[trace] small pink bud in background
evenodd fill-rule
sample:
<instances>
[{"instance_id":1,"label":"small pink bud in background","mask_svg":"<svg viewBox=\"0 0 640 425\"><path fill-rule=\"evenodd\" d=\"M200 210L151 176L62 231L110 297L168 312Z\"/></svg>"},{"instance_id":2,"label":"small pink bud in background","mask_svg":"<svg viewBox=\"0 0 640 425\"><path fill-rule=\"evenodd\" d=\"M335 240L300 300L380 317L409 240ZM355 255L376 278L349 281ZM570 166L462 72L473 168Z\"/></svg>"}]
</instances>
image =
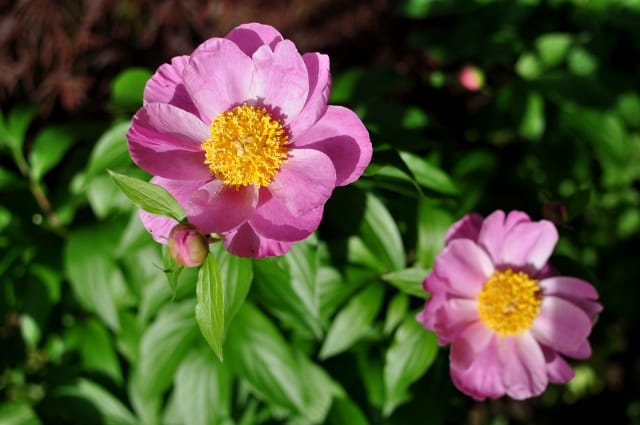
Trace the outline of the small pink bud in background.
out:
<instances>
[{"instance_id":1,"label":"small pink bud in background","mask_svg":"<svg viewBox=\"0 0 640 425\"><path fill-rule=\"evenodd\" d=\"M481 89L484 85L485 80L484 73L478 68L472 65L466 65L459 71L458 75L458 79L461 85L465 88L470 91L476 91Z\"/></svg>"},{"instance_id":2,"label":"small pink bud in background","mask_svg":"<svg viewBox=\"0 0 640 425\"><path fill-rule=\"evenodd\" d=\"M204 235L198 231L196 227L188 223L180 223L174 226L170 233L168 241L168 249L170 254L175 261L182 266L191 267L200 265L204 262L209 251L208 243Z\"/></svg>"}]
</instances>

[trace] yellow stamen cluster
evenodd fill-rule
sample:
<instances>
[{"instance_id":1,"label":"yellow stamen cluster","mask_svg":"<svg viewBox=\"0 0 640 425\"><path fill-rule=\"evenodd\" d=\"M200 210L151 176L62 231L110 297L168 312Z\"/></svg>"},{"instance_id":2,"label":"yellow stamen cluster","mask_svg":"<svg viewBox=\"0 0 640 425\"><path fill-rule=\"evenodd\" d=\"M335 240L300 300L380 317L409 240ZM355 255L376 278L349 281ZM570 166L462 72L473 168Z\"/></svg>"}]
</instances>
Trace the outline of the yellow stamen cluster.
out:
<instances>
[{"instance_id":1,"label":"yellow stamen cluster","mask_svg":"<svg viewBox=\"0 0 640 425\"><path fill-rule=\"evenodd\" d=\"M495 271L485 283L483 288L477 298L479 303L478 307L481 321L490 329L502 336L520 334L529 328L540 311L541 295L537 280L532 279L525 272L516 272L510 269Z\"/></svg>"},{"instance_id":2,"label":"yellow stamen cluster","mask_svg":"<svg viewBox=\"0 0 640 425\"><path fill-rule=\"evenodd\" d=\"M258 186L268 186L278 171L281 165L287 161L288 147L288 135L281 123L277 120L264 108L243 104L219 115L214 119L210 127L210 137L202 142L201 147L205 153L205 162L215 176L223 181L225 185L239 187L254 184Z\"/></svg>"}]
</instances>

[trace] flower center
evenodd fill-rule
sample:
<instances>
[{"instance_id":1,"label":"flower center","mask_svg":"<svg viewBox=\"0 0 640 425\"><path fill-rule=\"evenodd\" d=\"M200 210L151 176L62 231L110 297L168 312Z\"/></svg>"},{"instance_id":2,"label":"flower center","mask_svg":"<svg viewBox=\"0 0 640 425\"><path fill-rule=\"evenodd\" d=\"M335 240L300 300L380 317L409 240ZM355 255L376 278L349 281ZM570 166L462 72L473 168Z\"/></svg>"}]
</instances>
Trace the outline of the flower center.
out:
<instances>
[{"instance_id":1,"label":"flower center","mask_svg":"<svg viewBox=\"0 0 640 425\"><path fill-rule=\"evenodd\" d=\"M525 272L515 272L509 268L503 271L495 271L485 283L483 288L477 298L479 303L478 307L481 321L489 328L502 336L520 334L530 327L540 310L541 295L537 280L532 279Z\"/></svg>"},{"instance_id":2,"label":"flower center","mask_svg":"<svg viewBox=\"0 0 640 425\"><path fill-rule=\"evenodd\" d=\"M222 180L225 185L238 187L254 184L258 186L268 186L283 163L287 162L287 149L288 136L284 127L264 108L243 104L220 114L213 121L210 127L211 136L202 142L201 146L205 153L205 162L216 177Z\"/></svg>"}]
</instances>

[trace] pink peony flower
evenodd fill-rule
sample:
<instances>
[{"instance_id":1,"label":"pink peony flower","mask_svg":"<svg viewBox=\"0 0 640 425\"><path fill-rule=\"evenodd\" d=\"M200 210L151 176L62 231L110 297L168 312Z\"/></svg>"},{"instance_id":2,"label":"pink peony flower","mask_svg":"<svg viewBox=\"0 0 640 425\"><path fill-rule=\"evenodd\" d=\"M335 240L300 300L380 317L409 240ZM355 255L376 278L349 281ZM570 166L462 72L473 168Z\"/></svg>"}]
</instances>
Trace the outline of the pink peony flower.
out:
<instances>
[{"instance_id":1,"label":"pink peony flower","mask_svg":"<svg viewBox=\"0 0 640 425\"><path fill-rule=\"evenodd\" d=\"M188 223L178 223L170 232L167 245L169 253L177 264L188 267L200 266L205 260L209 252L209 245L205 237L192 225Z\"/></svg>"},{"instance_id":2,"label":"pink peony flower","mask_svg":"<svg viewBox=\"0 0 640 425\"><path fill-rule=\"evenodd\" d=\"M505 216L504 211L496 211L485 219L476 214L467 215L453 225L446 236L445 248L435 259L433 270L422 285L432 295L417 318L426 328L435 332L441 345L450 343L450 371L454 383L461 391L477 400L507 395L515 399L523 399L541 394L549 383L567 383L575 374L563 356L580 359L591 356L591 348L587 339L602 307L597 301L598 294L592 285L581 279L556 275L547 262L558 239L556 228L548 221L533 222L525 213L514 211Z\"/></svg>"},{"instance_id":3,"label":"pink peony flower","mask_svg":"<svg viewBox=\"0 0 640 425\"><path fill-rule=\"evenodd\" d=\"M131 156L136 164L154 176L151 181L169 191L185 210L188 220L204 234L215 233L222 235L227 250L240 256L259 257L284 254L296 242L309 236L319 225L325 204L335 187L349 184L358 178L371 160L372 148L367 130L355 113L344 107L327 105L330 86L329 58L316 52L300 55L293 43L270 26L253 23L236 27L226 37L209 39L196 48L191 55L177 57L157 70L145 87L143 107L136 113L127 135ZM140 218L157 242L166 243L169 231L177 223L170 218L155 216L143 211Z\"/></svg>"}]
</instances>

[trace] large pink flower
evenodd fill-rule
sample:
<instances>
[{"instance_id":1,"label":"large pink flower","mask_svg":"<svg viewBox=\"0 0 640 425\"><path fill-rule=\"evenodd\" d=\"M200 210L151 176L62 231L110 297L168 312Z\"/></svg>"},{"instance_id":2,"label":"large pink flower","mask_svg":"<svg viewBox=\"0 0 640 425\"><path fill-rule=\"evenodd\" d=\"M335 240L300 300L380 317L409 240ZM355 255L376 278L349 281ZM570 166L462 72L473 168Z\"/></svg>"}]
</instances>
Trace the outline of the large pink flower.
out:
<instances>
[{"instance_id":1,"label":"large pink flower","mask_svg":"<svg viewBox=\"0 0 640 425\"><path fill-rule=\"evenodd\" d=\"M300 55L293 43L272 27L254 23L239 26L223 38L212 38L197 47L191 55L177 57L157 70L145 87L143 107L136 113L127 135L130 153L135 163L154 176L151 181L169 191L183 207L189 221L203 232L223 235L226 248L236 255L258 257L283 254L293 243L309 236L320 224L324 205L335 187L351 183L359 177L371 159L372 148L367 130L355 113L344 107L327 105L330 86L329 58L316 52ZM165 243L175 220L142 212L140 217L155 240Z\"/></svg>"},{"instance_id":2,"label":"large pink flower","mask_svg":"<svg viewBox=\"0 0 640 425\"><path fill-rule=\"evenodd\" d=\"M505 216L504 211L496 211L485 219L476 214L467 215L451 227L446 237L445 247L435 260L433 269L422 286L432 294L418 318L426 328L435 332L441 345L450 343L450 370L454 384L463 392L478 400L506 395L516 399L523 399L541 394L549 383L564 383L573 378L574 372L562 356L580 359L590 357L591 349L587 339L602 307L597 301L598 294L592 285L582 279L555 275L547 262L559 238L556 229L550 221L533 222L525 213L514 211Z\"/></svg>"}]
</instances>

